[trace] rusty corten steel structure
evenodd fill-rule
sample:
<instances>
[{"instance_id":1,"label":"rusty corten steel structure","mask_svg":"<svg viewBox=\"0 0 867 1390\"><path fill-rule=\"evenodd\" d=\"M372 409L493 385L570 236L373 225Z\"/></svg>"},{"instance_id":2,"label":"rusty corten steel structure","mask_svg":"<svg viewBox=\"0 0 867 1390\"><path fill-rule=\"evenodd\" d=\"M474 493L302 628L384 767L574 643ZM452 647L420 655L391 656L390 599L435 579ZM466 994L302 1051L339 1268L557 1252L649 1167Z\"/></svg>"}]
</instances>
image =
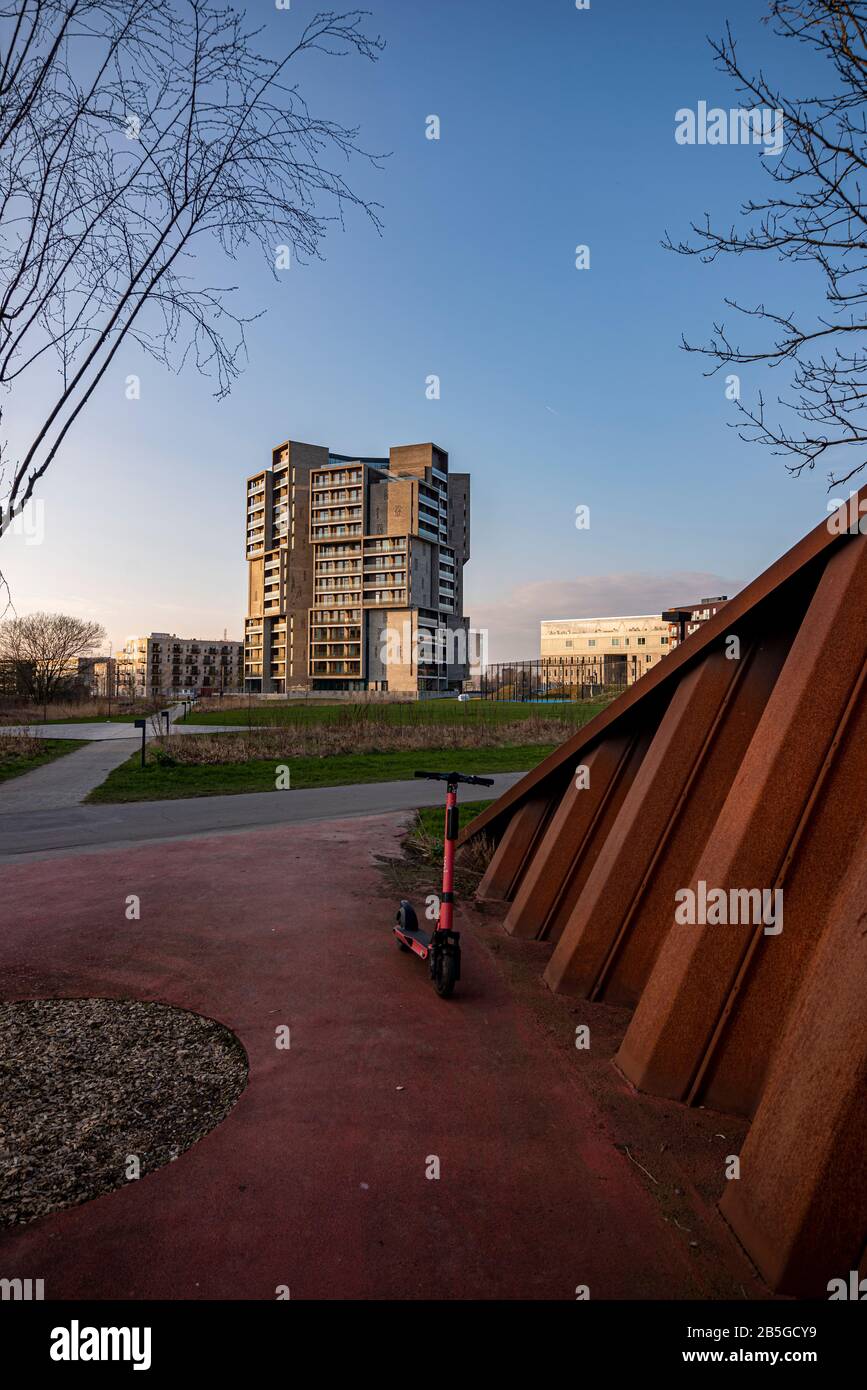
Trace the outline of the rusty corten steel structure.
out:
<instances>
[{"instance_id":1,"label":"rusty corten steel structure","mask_svg":"<svg viewBox=\"0 0 867 1390\"><path fill-rule=\"evenodd\" d=\"M544 979L552 989L634 1008L615 1063L639 1090L751 1118L737 1179L729 1180L719 1208L768 1284L782 1293L827 1297L827 1282L865 1265L867 1216L867 543L843 509L801 541L655 668L476 819L472 835L487 833L496 847L478 896L506 902L505 928L514 935L554 942ZM675 893L703 882L710 889L783 889L783 929L775 934L764 925L684 925L675 921Z\"/></svg>"}]
</instances>

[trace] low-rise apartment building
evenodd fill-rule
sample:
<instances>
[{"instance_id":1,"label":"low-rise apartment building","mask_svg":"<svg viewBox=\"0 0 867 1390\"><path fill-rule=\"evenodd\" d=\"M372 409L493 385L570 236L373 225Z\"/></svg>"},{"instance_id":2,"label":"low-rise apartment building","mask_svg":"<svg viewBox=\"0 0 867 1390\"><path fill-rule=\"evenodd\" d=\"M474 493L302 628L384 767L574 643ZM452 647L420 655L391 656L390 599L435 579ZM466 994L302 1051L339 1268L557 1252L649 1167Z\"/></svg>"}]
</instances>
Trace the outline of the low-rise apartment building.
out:
<instances>
[{"instance_id":1,"label":"low-rise apartment building","mask_svg":"<svg viewBox=\"0 0 867 1390\"><path fill-rule=\"evenodd\" d=\"M670 624L660 615L635 615L579 619L543 620L541 624L541 662L548 668L551 680L570 678L571 682L606 685L629 685L650 669L670 650Z\"/></svg>"},{"instance_id":2,"label":"low-rise apartment building","mask_svg":"<svg viewBox=\"0 0 867 1390\"><path fill-rule=\"evenodd\" d=\"M243 686L243 643L226 639L206 640L195 638L184 639L170 633L156 632L146 636L129 637L118 657L118 686L121 694L150 696L190 690L205 695L241 690Z\"/></svg>"},{"instance_id":3,"label":"low-rise apartment building","mask_svg":"<svg viewBox=\"0 0 867 1390\"><path fill-rule=\"evenodd\" d=\"M77 658L77 683L93 697L105 697L117 694L118 680L118 664L115 658L102 655Z\"/></svg>"},{"instance_id":4,"label":"low-rise apartment building","mask_svg":"<svg viewBox=\"0 0 867 1390\"><path fill-rule=\"evenodd\" d=\"M287 693L293 690L410 692L458 690L468 675L468 624L463 615L463 566L469 558L469 474L450 472L447 452L431 443L390 448L389 457L355 457L332 453L327 447L288 441L273 449L271 466L248 478L245 505L248 590L244 667L245 689L263 693Z\"/></svg>"}]
</instances>

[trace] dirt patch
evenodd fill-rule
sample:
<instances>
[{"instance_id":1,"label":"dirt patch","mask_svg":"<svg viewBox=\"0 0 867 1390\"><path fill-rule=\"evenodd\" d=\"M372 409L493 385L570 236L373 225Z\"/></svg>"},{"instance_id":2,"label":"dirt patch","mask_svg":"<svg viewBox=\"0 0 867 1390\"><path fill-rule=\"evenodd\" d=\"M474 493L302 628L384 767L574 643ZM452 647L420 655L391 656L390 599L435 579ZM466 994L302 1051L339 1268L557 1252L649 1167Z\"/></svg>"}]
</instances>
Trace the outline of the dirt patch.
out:
<instances>
[{"instance_id":1,"label":"dirt patch","mask_svg":"<svg viewBox=\"0 0 867 1390\"><path fill-rule=\"evenodd\" d=\"M164 1004L112 999L50 999L0 1003L0 1225L19 1225L117 1188L172 1161L221 1122L236 1103L246 1085L248 1065L243 1047L233 1033L213 1020Z\"/></svg>"}]
</instances>

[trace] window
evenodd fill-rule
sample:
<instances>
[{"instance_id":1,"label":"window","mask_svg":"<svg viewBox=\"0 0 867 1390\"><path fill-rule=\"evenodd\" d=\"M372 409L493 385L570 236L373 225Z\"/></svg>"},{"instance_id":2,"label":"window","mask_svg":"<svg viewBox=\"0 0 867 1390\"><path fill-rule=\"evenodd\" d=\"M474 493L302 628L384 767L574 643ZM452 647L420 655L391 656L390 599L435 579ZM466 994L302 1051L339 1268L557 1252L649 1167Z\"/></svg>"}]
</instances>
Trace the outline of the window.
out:
<instances>
[{"instance_id":1,"label":"window","mask_svg":"<svg viewBox=\"0 0 867 1390\"><path fill-rule=\"evenodd\" d=\"M669 638L664 636L660 638L660 645L667 645L669 642Z\"/></svg>"},{"instance_id":2,"label":"window","mask_svg":"<svg viewBox=\"0 0 867 1390\"><path fill-rule=\"evenodd\" d=\"M646 645L646 638L640 636L637 640L637 645L642 646Z\"/></svg>"},{"instance_id":3,"label":"window","mask_svg":"<svg viewBox=\"0 0 867 1390\"><path fill-rule=\"evenodd\" d=\"M619 647L620 643L618 638L611 638L611 647Z\"/></svg>"},{"instance_id":4,"label":"window","mask_svg":"<svg viewBox=\"0 0 867 1390\"><path fill-rule=\"evenodd\" d=\"M595 648L596 646L596 639L588 639L588 647Z\"/></svg>"},{"instance_id":5,"label":"window","mask_svg":"<svg viewBox=\"0 0 867 1390\"><path fill-rule=\"evenodd\" d=\"M565 646L568 650L569 649L573 648L573 641L571 640L566 640L565 642Z\"/></svg>"}]
</instances>

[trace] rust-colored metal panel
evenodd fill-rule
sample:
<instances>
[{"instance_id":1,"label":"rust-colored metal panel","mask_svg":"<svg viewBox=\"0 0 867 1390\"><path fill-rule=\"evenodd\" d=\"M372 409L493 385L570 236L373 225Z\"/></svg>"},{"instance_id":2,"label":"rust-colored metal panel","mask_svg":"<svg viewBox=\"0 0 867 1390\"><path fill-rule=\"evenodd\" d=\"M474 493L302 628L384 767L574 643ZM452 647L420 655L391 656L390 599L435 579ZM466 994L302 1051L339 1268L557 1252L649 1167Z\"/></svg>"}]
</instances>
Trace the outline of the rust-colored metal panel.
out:
<instances>
[{"instance_id":1,"label":"rust-colored metal panel","mask_svg":"<svg viewBox=\"0 0 867 1390\"><path fill-rule=\"evenodd\" d=\"M853 808L862 804L867 776L867 668L864 664L805 812L800 836L792 847L792 859L781 881L784 895L784 929L773 942L773 949L756 951L750 962L725 1030L709 1060L695 1098L712 1107L752 1116L759 1102L767 1072L778 1046L781 1024L807 971L827 918L830 894L849 876L855 843L852 819Z\"/></svg>"},{"instance_id":2,"label":"rust-colored metal panel","mask_svg":"<svg viewBox=\"0 0 867 1390\"><path fill-rule=\"evenodd\" d=\"M799 1295L825 1296L828 1278L844 1278L865 1259L867 996L867 766L867 537L830 522L821 524L656 668L484 813L475 825L501 844L491 874L514 898L506 924L519 935L548 937L557 943L545 975L550 986L636 1007L615 1061L640 1089L752 1117L739 1180L730 1182L721 1209L771 1285ZM731 893L778 894L771 919L685 924L675 921L676 893L701 888L729 902ZM571 784L578 763L597 769L600 782L592 796ZM867 509L867 487L857 501Z\"/></svg>"},{"instance_id":3,"label":"rust-colored metal panel","mask_svg":"<svg viewBox=\"0 0 867 1390\"><path fill-rule=\"evenodd\" d=\"M527 860L541 828L552 809L551 796L540 796L526 800L518 809L505 830L477 890L476 896L480 899L493 901L508 900Z\"/></svg>"},{"instance_id":4,"label":"rust-colored metal panel","mask_svg":"<svg viewBox=\"0 0 867 1390\"><path fill-rule=\"evenodd\" d=\"M527 938L541 938L548 934L551 914L557 906L579 858L584 865L591 856L589 842L591 838L602 839L605 833L602 823L624 781L623 773L636 740L626 734L605 739L582 760L589 776L589 787L578 789L574 773L528 866L504 923L505 929L516 936Z\"/></svg>"},{"instance_id":5,"label":"rust-colored metal panel","mask_svg":"<svg viewBox=\"0 0 867 1390\"><path fill-rule=\"evenodd\" d=\"M790 628L758 641L737 666L737 675L708 734L707 743L695 765L694 774L678 813L674 817L663 848L649 871L647 887L638 898L628 929L621 932L595 983L592 997L607 1002L634 1005L642 992L671 924L675 891L691 881L697 860L709 837L741 761L764 710L791 644Z\"/></svg>"},{"instance_id":6,"label":"rust-colored metal panel","mask_svg":"<svg viewBox=\"0 0 867 1390\"><path fill-rule=\"evenodd\" d=\"M737 663L726 659L723 653L711 653L684 675L677 688L581 894L574 905L543 977L554 991L590 994L622 931L627 930L634 909L645 888L647 876L664 847L669 830L687 792L691 776L738 669Z\"/></svg>"},{"instance_id":7,"label":"rust-colored metal panel","mask_svg":"<svg viewBox=\"0 0 867 1390\"><path fill-rule=\"evenodd\" d=\"M646 728L639 731L630 745L622 770L582 853L576 860L560 885L546 923L546 937L554 942L558 942L602 850L607 843L619 816L623 802L628 796L653 740L654 728Z\"/></svg>"},{"instance_id":8,"label":"rust-colored metal panel","mask_svg":"<svg viewBox=\"0 0 867 1390\"><path fill-rule=\"evenodd\" d=\"M858 536L836 552L827 564L787 660L696 869L692 890L700 880L713 889L776 889L814 783L830 748L867 654L867 541ZM754 952L772 950L776 938L759 925L671 926L617 1056L618 1064L635 1086L677 1099L687 1099L703 1085L703 1073L737 1004L745 970Z\"/></svg>"},{"instance_id":9,"label":"rust-colored metal panel","mask_svg":"<svg viewBox=\"0 0 867 1390\"><path fill-rule=\"evenodd\" d=\"M796 1296L827 1296L830 1278L849 1280L849 1272L858 1269L867 1233L867 909L867 832L862 830L849 872L824 918L821 940L802 983L766 1083L762 1101L740 1153L740 1177L729 1182L719 1207L771 1287Z\"/></svg>"}]
</instances>

